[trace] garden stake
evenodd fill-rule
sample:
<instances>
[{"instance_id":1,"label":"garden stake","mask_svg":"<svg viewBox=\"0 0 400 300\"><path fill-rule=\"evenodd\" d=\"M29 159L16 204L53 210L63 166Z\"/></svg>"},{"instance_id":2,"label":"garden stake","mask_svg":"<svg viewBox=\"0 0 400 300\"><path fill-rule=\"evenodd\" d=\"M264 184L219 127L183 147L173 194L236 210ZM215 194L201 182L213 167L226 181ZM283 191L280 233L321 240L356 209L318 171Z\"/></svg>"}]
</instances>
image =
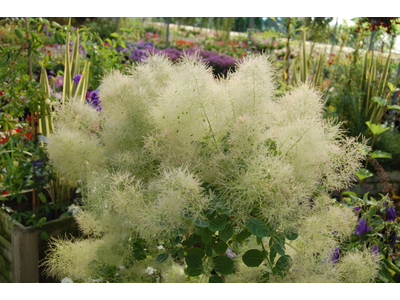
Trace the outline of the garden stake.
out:
<instances>
[{"instance_id":1,"label":"garden stake","mask_svg":"<svg viewBox=\"0 0 400 300\"><path fill-rule=\"evenodd\" d=\"M33 111L31 111L31 122L32 134L35 138L37 136L37 132L35 120L35 115ZM32 64L31 57L29 53L29 47L28 49L28 56L29 72L29 76L31 83L33 79L32 68ZM32 201L33 211L37 210L36 209L37 204L36 201L36 190L37 189L33 188L33 197ZM26 17L23 19L25 20L26 34L26 38L29 39L29 35L28 30L29 32L28 18ZM34 173L35 171L33 166L33 168L33 174L36 174ZM34 178L31 179L34 181Z\"/></svg>"}]
</instances>

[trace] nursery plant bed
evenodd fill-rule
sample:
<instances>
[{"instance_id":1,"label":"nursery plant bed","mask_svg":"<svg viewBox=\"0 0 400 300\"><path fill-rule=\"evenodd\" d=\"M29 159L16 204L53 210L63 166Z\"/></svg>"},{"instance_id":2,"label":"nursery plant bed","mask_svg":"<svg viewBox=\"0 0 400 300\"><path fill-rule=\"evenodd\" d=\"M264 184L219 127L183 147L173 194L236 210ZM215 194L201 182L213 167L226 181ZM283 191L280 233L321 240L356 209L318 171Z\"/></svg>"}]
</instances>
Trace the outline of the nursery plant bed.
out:
<instances>
[{"instance_id":1,"label":"nursery plant bed","mask_svg":"<svg viewBox=\"0 0 400 300\"><path fill-rule=\"evenodd\" d=\"M38 231L34 228L25 226L10 217L6 212L0 209L0 282L7 283L26 283L49 282L56 282L51 278L46 278L42 273L43 269L39 267L39 261L45 258L45 253L48 248L48 241L38 236ZM78 236L79 233L77 224L72 216L67 217L46 222L41 226L41 230L45 231L49 237L53 237L69 235Z\"/></svg>"}]
</instances>

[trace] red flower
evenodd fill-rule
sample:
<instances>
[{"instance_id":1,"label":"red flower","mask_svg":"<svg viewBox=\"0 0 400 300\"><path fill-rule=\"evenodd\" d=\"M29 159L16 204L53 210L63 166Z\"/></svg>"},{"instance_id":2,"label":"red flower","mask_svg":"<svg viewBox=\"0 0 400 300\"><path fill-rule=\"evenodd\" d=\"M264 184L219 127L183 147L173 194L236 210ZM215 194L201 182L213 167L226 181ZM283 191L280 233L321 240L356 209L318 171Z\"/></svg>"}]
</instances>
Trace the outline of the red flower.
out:
<instances>
[{"instance_id":1,"label":"red flower","mask_svg":"<svg viewBox=\"0 0 400 300\"><path fill-rule=\"evenodd\" d=\"M242 57L246 57L247 56L246 53L243 52L242 55Z\"/></svg>"},{"instance_id":2,"label":"red flower","mask_svg":"<svg viewBox=\"0 0 400 300\"><path fill-rule=\"evenodd\" d=\"M0 91L0 96L4 94L5 92L5 90L1 90L3 91Z\"/></svg>"},{"instance_id":3,"label":"red flower","mask_svg":"<svg viewBox=\"0 0 400 300\"><path fill-rule=\"evenodd\" d=\"M5 190L4 189L1 193L1 195L5 195L9 193Z\"/></svg>"},{"instance_id":4,"label":"red flower","mask_svg":"<svg viewBox=\"0 0 400 300\"><path fill-rule=\"evenodd\" d=\"M106 42L105 41L104 46L110 46L110 44Z\"/></svg>"}]
</instances>

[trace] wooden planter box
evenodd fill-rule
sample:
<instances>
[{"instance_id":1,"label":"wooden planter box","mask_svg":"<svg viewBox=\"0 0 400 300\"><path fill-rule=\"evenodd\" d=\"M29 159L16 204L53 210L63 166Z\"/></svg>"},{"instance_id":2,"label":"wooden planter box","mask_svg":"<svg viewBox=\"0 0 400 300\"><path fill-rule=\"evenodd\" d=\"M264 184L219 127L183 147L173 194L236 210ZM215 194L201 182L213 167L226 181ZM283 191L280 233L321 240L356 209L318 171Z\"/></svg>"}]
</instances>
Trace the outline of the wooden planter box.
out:
<instances>
[{"instance_id":1,"label":"wooden planter box","mask_svg":"<svg viewBox=\"0 0 400 300\"><path fill-rule=\"evenodd\" d=\"M0 282L7 283L27 283L50 282L56 282L54 279L45 277L42 273L43 269L38 267L39 261L45 258L45 253L48 248L48 241L43 239L38 236L38 231L31 227L26 227L15 220L11 221L11 217L5 212L0 209ZM51 237L70 235L77 236L79 235L78 227L73 217L71 216L65 218L49 221L43 224L41 228L44 231Z\"/></svg>"}]
</instances>

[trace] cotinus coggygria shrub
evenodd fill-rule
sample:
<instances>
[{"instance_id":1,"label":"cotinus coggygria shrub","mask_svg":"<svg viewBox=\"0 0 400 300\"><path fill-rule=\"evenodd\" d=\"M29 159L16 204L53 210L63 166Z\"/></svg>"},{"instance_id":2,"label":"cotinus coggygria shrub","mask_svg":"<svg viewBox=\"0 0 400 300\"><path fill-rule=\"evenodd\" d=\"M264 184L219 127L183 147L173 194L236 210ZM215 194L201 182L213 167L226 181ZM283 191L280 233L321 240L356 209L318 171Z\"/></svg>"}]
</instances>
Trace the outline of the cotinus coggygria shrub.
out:
<instances>
[{"instance_id":1,"label":"cotinus coggygria shrub","mask_svg":"<svg viewBox=\"0 0 400 300\"><path fill-rule=\"evenodd\" d=\"M107 74L100 88L101 113L79 100L72 99L58 111L53 134L49 138L47 149L51 162L66 179L80 180L82 195L82 209L75 217L85 235L84 239L62 239L53 241L53 247L45 262L48 274L61 279L66 277L77 282L370 282L378 272L377 255L369 249L337 254L336 246L352 235L357 225L357 217L352 209L333 205L329 195L331 190L347 188L367 151L366 142L344 137L339 124L327 121L322 117L323 104L318 93L303 84L282 97L275 97L274 70L267 56L247 56L237 67L236 72L218 80L214 79L211 70L194 56L185 56L177 65L160 55L155 55L142 62L126 76L117 71Z\"/></svg>"}]
</instances>

